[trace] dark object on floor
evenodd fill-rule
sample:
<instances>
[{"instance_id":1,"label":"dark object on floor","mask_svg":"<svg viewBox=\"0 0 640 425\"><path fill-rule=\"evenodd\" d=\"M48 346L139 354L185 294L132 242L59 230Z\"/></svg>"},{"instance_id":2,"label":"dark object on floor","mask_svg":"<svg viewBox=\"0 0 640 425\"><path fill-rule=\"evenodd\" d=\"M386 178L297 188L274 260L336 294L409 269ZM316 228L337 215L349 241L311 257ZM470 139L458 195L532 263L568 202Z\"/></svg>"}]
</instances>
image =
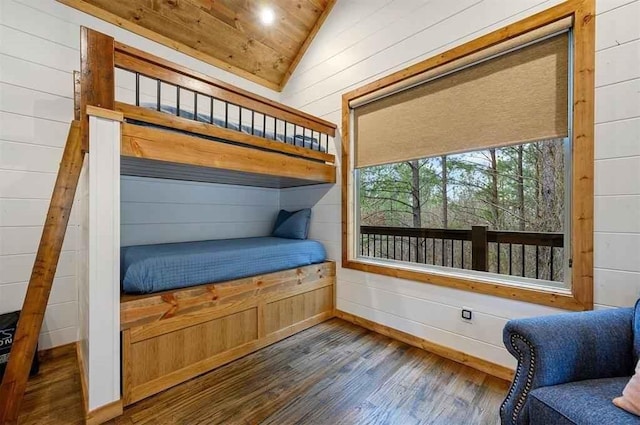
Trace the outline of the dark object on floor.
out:
<instances>
[{"instance_id":1,"label":"dark object on floor","mask_svg":"<svg viewBox=\"0 0 640 425\"><path fill-rule=\"evenodd\" d=\"M3 376L8 360L16 328L20 313L19 311L16 311L0 315L0 379ZM34 356L34 360L31 366L30 376L33 376L39 372L39 360L37 354L37 347L36 349L36 355Z\"/></svg>"},{"instance_id":2,"label":"dark object on floor","mask_svg":"<svg viewBox=\"0 0 640 425\"><path fill-rule=\"evenodd\" d=\"M634 318L634 309L626 308L600 311L572 313L509 321L505 327L503 337L505 346L518 361L518 366L513 384L499 411L503 425L613 424L620 425L640 423L639 418L615 406L612 402L613 398L620 396L634 369L638 356L640 332L633 330L640 325Z\"/></svg>"}]
</instances>

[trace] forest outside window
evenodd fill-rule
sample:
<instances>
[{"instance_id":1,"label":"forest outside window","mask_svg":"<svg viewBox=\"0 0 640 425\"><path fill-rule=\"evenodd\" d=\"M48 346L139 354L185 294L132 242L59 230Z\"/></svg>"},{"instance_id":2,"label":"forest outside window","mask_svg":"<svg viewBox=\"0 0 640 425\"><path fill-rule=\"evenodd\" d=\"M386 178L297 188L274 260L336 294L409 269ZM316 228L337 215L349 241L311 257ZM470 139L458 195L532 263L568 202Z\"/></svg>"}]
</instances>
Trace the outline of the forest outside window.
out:
<instances>
[{"instance_id":1,"label":"forest outside window","mask_svg":"<svg viewBox=\"0 0 640 425\"><path fill-rule=\"evenodd\" d=\"M358 171L359 217L358 253L360 258L386 261L397 261L442 271L450 270L493 273L495 278L502 278L516 283L566 289L570 287L569 258L570 251L568 198L570 158L569 138L548 140L456 154L412 160L362 168Z\"/></svg>"},{"instance_id":2,"label":"forest outside window","mask_svg":"<svg viewBox=\"0 0 640 425\"><path fill-rule=\"evenodd\" d=\"M343 267L576 310L593 308L593 94L594 39L593 1L571 0L343 95L343 232Z\"/></svg>"}]
</instances>

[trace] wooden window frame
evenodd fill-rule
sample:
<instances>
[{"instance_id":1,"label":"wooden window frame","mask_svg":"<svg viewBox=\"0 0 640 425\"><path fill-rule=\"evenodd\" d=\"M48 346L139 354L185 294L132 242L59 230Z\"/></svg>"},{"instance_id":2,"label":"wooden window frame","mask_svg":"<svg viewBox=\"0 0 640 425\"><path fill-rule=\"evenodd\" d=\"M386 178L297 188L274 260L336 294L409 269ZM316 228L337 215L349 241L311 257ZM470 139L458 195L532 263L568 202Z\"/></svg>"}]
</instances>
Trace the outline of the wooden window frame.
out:
<instances>
[{"instance_id":1,"label":"wooden window frame","mask_svg":"<svg viewBox=\"0 0 640 425\"><path fill-rule=\"evenodd\" d=\"M594 177L594 136L595 0L570 0L483 36L342 95L342 267L367 272L533 303L576 311L593 309L593 255ZM573 17L573 76L572 153L571 188L571 248L572 252L571 283L570 291L540 289L498 283L472 277L463 277L427 271L393 267L359 260L354 254L354 236L352 227L354 212L353 193L354 189L351 147L351 101L412 77L552 23L568 17Z\"/></svg>"}]
</instances>

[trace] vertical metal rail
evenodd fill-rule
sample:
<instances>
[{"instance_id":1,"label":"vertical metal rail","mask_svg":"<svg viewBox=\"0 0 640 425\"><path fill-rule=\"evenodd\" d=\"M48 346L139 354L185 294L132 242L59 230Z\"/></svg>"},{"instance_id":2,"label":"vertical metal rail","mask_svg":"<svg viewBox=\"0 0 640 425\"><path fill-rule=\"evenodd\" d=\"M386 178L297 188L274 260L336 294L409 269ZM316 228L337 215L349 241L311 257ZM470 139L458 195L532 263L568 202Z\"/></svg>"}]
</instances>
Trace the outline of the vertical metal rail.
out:
<instances>
[{"instance_id":1,"label":"vertical metal rail","mask_svg":"<svg viewBox=\"0 0 640 425\"><path fill-rule=\"evenodd\" d=\"M180 116L180 109L181 111L180 104L180 86L176 86L176 114L179 118Z\"/></svg>"},{"instance_id":2,"label":"vertical metal rail","mask_svg":"<svg viewBox=\"0 0 640 425\"><path fill-rule=\"evenodd\" d=\"M549 280L554 280L554 247L553 242L550 247L550 275Z\"/></svg>"},{"instance_id":3,"label":"vertical metal rail","mask_svg":"<svg viewBox=\"0 0 640 425\"><path fill-rule=\"evenodd\" d=\"M175 87L176 93L176 105L175 116L201 122L208 122L205 118L201 118L199 112L202 108L203 102L208 102L210 107L208 123L215 125L215 101L218 100L224 103L224 128L231 128L230 106L235 106L239 108L238 121L238 131L245 131L245 126L243 120L244 112L249 111L251 115L251 122L249 134L255 136L260 134L261 137L296 146L301 146L312 150L328 152L329 135L318 131L267 115L262 112L262 132L257 131L258 120L256 116L257 111L225 100L217 99L213 96L195 91L172 83L168 83L160 79L146 76L136 71L123 70L134 75L135 81L135 106L142 106L141 98L142 94L141 87L141 77L154 80L156 84L155 104L151 107L159 112L163 112L162 95L162 84L168 84ZM193 105L193 116L189 113L183 114L183 89L193 93L194 98ZM274 126L272 134L267 137L267 120L272 121ZM279 123L284 124L284 129L279 133ZM293 128L293 135L290 129L291 124ZM198 97L205 97L204 101Z\"/></svg>"},{"instance_id":4,"label":"vertical metal rail","mask_svg":"<svg viewBox=\"0 0 640 425\"><path fill-rule=\"evenodd\" d=\"M513 273L513 266L512 247L512 243L509 243L509 275L512 275Z\"/></svg>"},{"instance_id":5,"label":"vertical metal rail","mask_svg":"<svg viewBox=\"0 0 640 425\"><path fill-rule=\"evenodd\" d=\"M156 107L157 111L161 111L161 88L162 82L159 80L157 80L157 103Z\"/></svg>"},{"instance_id":6,"label":"vertical metal rail","mask_svg":"<svg viewBox=\"0 0 640 425\"><path fill-rule=\"evenodd\" d=\"M214 122L214 102L215 98L214 97L210 97L210 122L213 126Z\"/></svg>"},{"instance_id":7,"label":"vertical metal rail","mask_svg":"<svg viewBox=\"0 0 640 425\"><path fill-rule=\"evenodd\" d=\"M137 71L135 74L135 104L136 106L140 106L140 75Z\"/></svg>"}]
</instances>

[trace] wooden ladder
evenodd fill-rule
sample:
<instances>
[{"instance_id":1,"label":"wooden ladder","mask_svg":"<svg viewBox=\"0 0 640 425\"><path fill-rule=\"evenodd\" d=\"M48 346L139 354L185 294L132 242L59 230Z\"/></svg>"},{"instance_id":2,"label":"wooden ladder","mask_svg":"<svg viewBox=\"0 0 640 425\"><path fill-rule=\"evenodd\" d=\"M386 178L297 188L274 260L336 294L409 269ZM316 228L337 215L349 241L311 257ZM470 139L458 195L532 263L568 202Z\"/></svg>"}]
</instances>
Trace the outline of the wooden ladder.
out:
<instances>
[{"instance_id":1,"label":"wooden ladder","mask_svg":"<svg viewBox=\"0 0 640 425\"><path fill-rule=\"evenodd\" d=\"M72 122L69 131L42 234L26 295L20 315L8 363L0 388L0 424L17 424L21 401L25 391L43 320L65 235L83 163L84 156L80 125L78 120Z\"/></svg>"}]
</instances>

